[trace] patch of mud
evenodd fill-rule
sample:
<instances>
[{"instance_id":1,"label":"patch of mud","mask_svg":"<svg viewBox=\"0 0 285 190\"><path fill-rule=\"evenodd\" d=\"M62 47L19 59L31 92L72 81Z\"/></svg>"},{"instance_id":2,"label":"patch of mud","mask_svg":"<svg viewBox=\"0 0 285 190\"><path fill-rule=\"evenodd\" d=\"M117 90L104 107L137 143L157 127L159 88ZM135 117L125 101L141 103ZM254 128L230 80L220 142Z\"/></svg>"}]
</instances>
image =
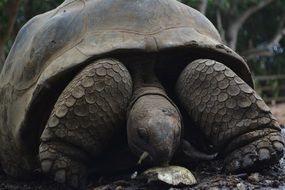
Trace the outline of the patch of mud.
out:
<instances>
[{"instance_id":1,"label":"patch of mud","mask_svg":"<svg viewBox=\"0 0 285 190\"><path fill-rule=\"evenodd\" d=\"M131 177L134 171L121 176L118 175L114 177L103 177L98 180L94 180L89 184L88 190L104 190L141 189L160 190L158 189L184 190L193 189L202 190L211 189L215 190L222 189L236 189L240 190L255 189L285 189L285 157L281 160L279 165L270 168L256 173L244 173L236 175L225 175L222 171L222 161L216 161L201 163L191 170L199 183L195 186L174 188L160 183L148 183L144 180L139 178L131 179ZM32 181L19 181L6 176L5 174L1 173L0 176L0 190L65 190L67 188L52 181L41 177Z\"/></svg>"},{"instance_id":2,"label":"patch of mud","mask_svg":"<svg viewBox=\"0 0 285 190\"><path fill-rule=\"evenodd\" d=\"M64 186L56 183L54 181L48 180L42 177L37 177L39 178L29 181L25 181L17 180L13 178L9 177L2 172L0 174L0 190L62 190L66 189Z\"/></svg>"},{"instance_id":3,"label":"patch of mud","mask_svg":"<svg viewBox=\"0 0 285 190\"><path fill-rule=\"evenodd\" d=\"M280 124L281 124L285 125L285 103L281 103L283 104L278 104L270 106L272 112L275 117L276 117Z\"/></svg>"},{"instance_id":4,"label":"patch of mud","mask_svg":"<svg viewBox=\"0 0 285 190\"><path fill-rule=\"evenodd\" d=\"M222 165L221 161L209 162L200 164L192 171L198 182L198 184L194 186L188 187L182 187L176 188L157 183L148 184L146 181L140 180L130 180L131 175L122 177L121 179L113 179L113 181L109 178L101 179L101 182L90 186L89 187L90 190L101 190L114 189L118 190L123 189L147 189L156 190L161 189L182 190L186 190L190 189L199 190L214 189L212 190L225 189L236 189L240 190L253 189L285 189L285 163L284 158L280 161L280 165L271 167L271 168L261 171L257 173L244 173L236 175L225 175L222 171Z\"/></svg>"}]
</instances>

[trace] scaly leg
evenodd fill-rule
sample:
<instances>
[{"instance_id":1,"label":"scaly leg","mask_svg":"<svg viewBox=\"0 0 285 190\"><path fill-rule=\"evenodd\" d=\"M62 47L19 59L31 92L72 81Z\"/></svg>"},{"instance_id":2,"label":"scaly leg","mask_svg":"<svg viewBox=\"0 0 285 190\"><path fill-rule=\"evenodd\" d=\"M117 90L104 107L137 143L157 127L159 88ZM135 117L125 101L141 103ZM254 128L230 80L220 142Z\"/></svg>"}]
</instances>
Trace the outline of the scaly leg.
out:
<instances>
[{"instance_id":1,"label":"scaly leg","mask_svg":"<svg viewBox=\"0 0 285 190\"><path fill-rule=\"evenodd\" d=\"M284 151L284 142L282 139L279 125L267 106L257 93L230 69L221 63L211 60L204 59L202 60L197 60L189 64L184 70L177 81L176 92L181 104L187 111L190 117L205 134L212 144L217 152L226 157L225 162L225 169L229 172L237 172L249 170L264 166L268 164L275 163L280 159Z\"/></svg>"},{"instance_id":2,"label":"scaly leg","mask_svg":"<svg viewBox=\"0 0 285 190\"><path fill-rule=\"evenodd\" d=\"M115 133L122 129L126 117L127 107L131 97L132 91L132 81L129 73L123 64L115 60L109 59L104 59L95 62L84 68L69 84L62 93L56 103L41 137L40 154L40 159L43 172L53 177L57 182L66 183L73 188L84 188L88 174L88 168L103 151L110 146Z\"/></svg>"}]
</instances>

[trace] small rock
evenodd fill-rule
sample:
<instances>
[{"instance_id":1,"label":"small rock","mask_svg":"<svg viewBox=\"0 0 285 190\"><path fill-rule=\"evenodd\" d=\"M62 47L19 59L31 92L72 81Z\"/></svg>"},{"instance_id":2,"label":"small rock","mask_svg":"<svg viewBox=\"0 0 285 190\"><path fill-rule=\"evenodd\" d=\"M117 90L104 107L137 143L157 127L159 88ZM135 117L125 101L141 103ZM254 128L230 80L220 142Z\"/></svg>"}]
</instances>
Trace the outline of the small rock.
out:
<instances>
[{"instance_id":1,"label":"small rock","mask_svg":"<svg viewBox=\"0 0 285 190\"><path fill-rule=\"evenodd\" d=\"M113 183L117 186L129 186L130 185L128 181L124 180L120 180L116 181Z\"/></svg>"},{"instance_id":2,"label":"small rock","mask_svg":"<svg viewBox=\"0 0 285 190\"><path fill-rule=\"evenodd\" d=\"M265 180L264 183L265 181L266 185L271 185L275 182L274 181L270 180Z\"/></svg>"},{"instance_id":3,"label":"small rock","mask_svg":"<svg viewBox=\"0 0 285 190\"><path fill-rule=\"evenodd\" d=\"M125 189L121 186L119 186L114 189L116 190L121 190Z\"/></svg>"},{"instance_id":4,"label":"small rock","mask_svg":"<svg viewBox=\"0 0 285 190\"><path fill-rule=\"evenodd\" d=\"M237 187L238 190L246 190L246 187L244 183L240 182L241 183L238 183L236 187Z\"/></svg>"},{"instance_id":5,"label":"small rock","mask_svg":"<svg viewBox=\"0 0 285 190\"><path fill-rule=\"evenodd\" d=\"M192 185L197 184L197 182L195 178L191 172L187 169L179 166L169 166L165 167L157 167L149 169L142 174L142 178L143 176L147 178L149 182L158 181L163 182L172 186L183 185Z\"/></svg>"},{"instance_id":6,"label":"small rock","mask_svg":"<svg viewBox=\"0 0 285 190\"><path fill-rule=\"evenodd\" d=\"M261 181L261 177L259 173L252 173L248 178L249 181L254 182L256 183Z\"/></svg>"},{"instance_id":7,"label":"small rock","mask_svg":"<svg viewBox=\"0 0 285 190\"><path fill-rule=\"evenodd\" d=\"M216 187L212 187L209 189L214 190L220 190L220 188Z\"/></svg>"},{"instance_id":8,"label":"small rock","mask_svg":"<svg viewBox=\"0 0 285 190\"><path fill-rule=\"evenodd\" d=\"M93 188L93 190L108 190L112 189L112 187L108 185L104 186L101 186Z\"/></svg>"},{"instance_id":9,"label":"small rock","mask_svg":"<svg viewBox=\"0 0 285 190\"><path fill-rule=\"evenodd\" d=\"M281 186L281 182L277 180L274 180L272 184L272 186L277 188Z\"/></svg>"},{"instance_id":10,"label":"small rock","mask_svg":"<svg viewBox=\"0 0 285 190\"><path fill-rule=\"evenodd\" d=\"M131 179L135 179L137 177L138 173L137 171L135 172L131 175Z\"/></svg>"}]
</instances>

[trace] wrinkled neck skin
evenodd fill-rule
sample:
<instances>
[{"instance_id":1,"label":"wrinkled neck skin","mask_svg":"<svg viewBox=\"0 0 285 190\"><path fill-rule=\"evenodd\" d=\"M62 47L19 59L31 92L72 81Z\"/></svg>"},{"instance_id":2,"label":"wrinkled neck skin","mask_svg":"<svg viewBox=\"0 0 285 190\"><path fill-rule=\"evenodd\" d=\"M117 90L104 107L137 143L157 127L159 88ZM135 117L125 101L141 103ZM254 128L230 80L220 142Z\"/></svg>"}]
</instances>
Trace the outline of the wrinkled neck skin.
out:
<instances>
[{"instance_id":1,"label":"wrinkled neck skin","mask_svg":"<svg viewBox=\"0 0 285 190\"><path fill-rule=\"evenodd\" d=\"M159 81L155 75L154 66L154 62L150 61L133 64L129 68L133 79L134 89L132 100L130 104L128 112L127 125L128 144L133 153L138 157L144 154L144 158L140 160L143 163L154 165L168 165L172 158L180 143L182 127L182 120L179 111L172 101L168 97Z\"/></svg>"}]
</instances>

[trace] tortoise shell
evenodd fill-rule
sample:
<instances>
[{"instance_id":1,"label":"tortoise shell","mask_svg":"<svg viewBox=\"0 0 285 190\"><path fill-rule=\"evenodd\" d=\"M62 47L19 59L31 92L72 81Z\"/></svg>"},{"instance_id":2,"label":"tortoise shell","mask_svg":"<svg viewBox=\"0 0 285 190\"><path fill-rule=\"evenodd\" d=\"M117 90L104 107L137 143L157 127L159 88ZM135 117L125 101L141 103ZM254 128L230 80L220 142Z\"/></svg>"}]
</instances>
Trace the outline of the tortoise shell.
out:
<instances>
[{"instance_id":1,"label":"tortoise shell","mask_svg":"<svg viewBox=\"0 0 285 190\"><path fill-rule=\"evenodd\" d=\"M79 70L93 60L100 57L124 54L129 55L136 52L163 55L163 52L176 52L183 51L189 57L214 59L222 62L236 72L244 81L253 86L251 75L248 66L240 56L222 43L220 36L215 28L207 18L197 11L175 0L67 0L55 9L35 17L26 24L20 31L10 52L0 75L0 132L1 154L11 155L11 159L18 159L19 167L29 169L29 159L24 155L36 156L38 152L39 137L57 98L62 90ZM173 70L177 70L179 62L172 63L168 66ZM2 165L10 163L1 155ZM165 62L161 61L159 69L164 67Z\"/></svg>"}]
</instances>

